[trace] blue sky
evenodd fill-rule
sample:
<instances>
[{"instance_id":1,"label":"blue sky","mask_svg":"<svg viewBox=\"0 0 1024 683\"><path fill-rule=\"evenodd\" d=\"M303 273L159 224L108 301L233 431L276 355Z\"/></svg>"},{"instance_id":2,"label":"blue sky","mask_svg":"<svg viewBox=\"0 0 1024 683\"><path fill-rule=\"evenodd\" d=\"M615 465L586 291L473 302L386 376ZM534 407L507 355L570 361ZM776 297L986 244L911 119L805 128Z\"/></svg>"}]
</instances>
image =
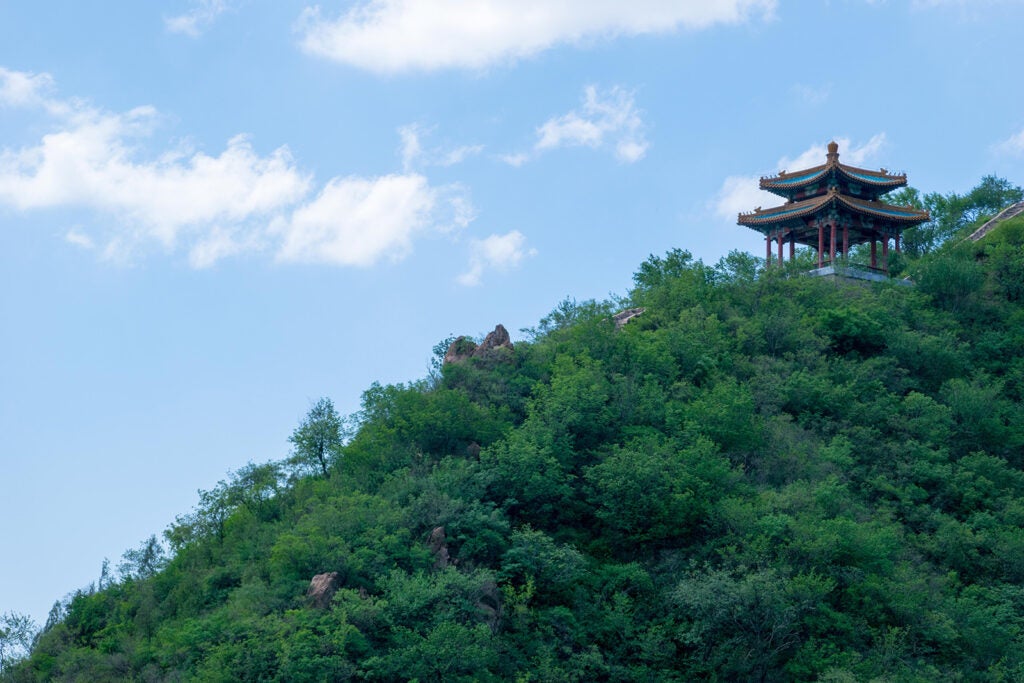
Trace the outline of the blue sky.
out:
<instances>
[{"instance_id":1,"label":"blue sky","mask_svg":"<svg viewBox=\"0 0 1024 683\"><path fill-rule=\"evenodd\" d=\"M755 189L758 175L823 162L826 142L837 139L843 162L905 171L922 191L965 191L990 172L1024 184L1024 93L1020 87L1024 2L1012 0L837 0L821 2L786 0L325 0L316 8L300 0L0 1L0 530L0 609L28 613L41 621L55 599L98 578L101 563L166 527L231 469L288 455L287 436L317 398L329 395L343 413L354 412L369 383L409 381L426 375L433 345L450 334L482 335L501 322L512 332L533 325L565 297L600 299L627 292L633 271L647 256L680 246L711 263L734 248L761 254L760 236L735 225L736 212L776 202Z\"/></svg>"}]
</instances>

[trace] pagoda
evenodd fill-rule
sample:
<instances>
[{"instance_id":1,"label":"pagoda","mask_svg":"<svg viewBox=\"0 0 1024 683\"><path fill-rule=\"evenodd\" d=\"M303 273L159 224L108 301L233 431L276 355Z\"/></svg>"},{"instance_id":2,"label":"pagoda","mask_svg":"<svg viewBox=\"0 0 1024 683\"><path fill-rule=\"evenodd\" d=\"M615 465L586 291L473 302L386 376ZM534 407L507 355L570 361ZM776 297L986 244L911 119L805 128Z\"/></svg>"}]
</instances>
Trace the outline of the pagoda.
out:
<instances>
[{"instance_id":1,"label":"pagoda","mask_svg":"<svg viewBox=\"0 0 1024 683\"><path fill-rule=\"evenodd\" d=\"M772 264L772 243L777 242L777 262L783 263L784 244L788 242L790 259L794 259L796 244L802 244L816 249L818 269L837 265L836 256L847 257L852 246L871 243L871 271L888 273L888 253L890 240L899 253L902 230L927 222L930 217L927 211L887 204L878 200L882 195L907 184L906 174L891 174L885 169L874 171L846 165L839 162L838 143L829 142L825 163L811 168L761 178L759 188L787 199L786 203L777 207L739 214L738 223L762 233L766 241L766 262ZM878 262L879 243L881 246L881 269Z\"/></svg>"}]
</instances>

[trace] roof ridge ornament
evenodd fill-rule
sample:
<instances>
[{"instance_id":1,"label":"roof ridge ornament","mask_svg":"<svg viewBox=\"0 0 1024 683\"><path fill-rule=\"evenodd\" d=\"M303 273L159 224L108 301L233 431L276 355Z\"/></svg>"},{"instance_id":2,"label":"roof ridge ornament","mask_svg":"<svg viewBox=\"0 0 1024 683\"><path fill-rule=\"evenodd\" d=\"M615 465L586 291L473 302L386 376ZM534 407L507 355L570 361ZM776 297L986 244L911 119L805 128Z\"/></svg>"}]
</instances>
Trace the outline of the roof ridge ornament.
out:
<instances>
[{"instance_id":1,"label":"roof ridge ornament","mask_svg":"<svg viewBox=\"0 0 1024 683\"><path fill-rule=\"evenodd\" d=\"M834 139L828 143L827 150L828 150L827 157L827 163L831 163L833 164L838 163L839 154L838 151L838 144Z\"/></svg>"}]
</instances>

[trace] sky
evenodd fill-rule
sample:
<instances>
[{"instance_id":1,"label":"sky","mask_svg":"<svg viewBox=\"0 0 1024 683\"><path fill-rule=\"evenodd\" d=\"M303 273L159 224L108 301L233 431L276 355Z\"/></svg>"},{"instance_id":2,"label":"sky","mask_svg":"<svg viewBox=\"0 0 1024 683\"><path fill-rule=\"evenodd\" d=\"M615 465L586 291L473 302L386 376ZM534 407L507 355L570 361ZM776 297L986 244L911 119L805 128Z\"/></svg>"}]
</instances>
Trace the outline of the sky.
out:
<instances>
[{"instance_id":1,"label":"sky","mask_svg":"<svg viewBox=\"0 0 1024 683\"><path fill-rule=\"evenodd\" d=\"M355 413L370 383L412 382L427 375L434 345L455 333L481 337L501 322L518 339L565 298L602 300L627 293L633 273L646 258L680 247L711 264L733 249L762 254L760 234L736 225L736 213L779 202L756 189L758 176L823 163L826 143L837 140L844 163L908 172L911 185L925 192L965 192L990 173L1024 185L1023 1L1015 0L336 0L168 0L160 1L0 0L0 612L23 612L42 622L53 602L99 578L101 564L166 528L232 469L289 455L288 437L317 398L330 397L341 413Z\"/></svg>"}]
</instances>

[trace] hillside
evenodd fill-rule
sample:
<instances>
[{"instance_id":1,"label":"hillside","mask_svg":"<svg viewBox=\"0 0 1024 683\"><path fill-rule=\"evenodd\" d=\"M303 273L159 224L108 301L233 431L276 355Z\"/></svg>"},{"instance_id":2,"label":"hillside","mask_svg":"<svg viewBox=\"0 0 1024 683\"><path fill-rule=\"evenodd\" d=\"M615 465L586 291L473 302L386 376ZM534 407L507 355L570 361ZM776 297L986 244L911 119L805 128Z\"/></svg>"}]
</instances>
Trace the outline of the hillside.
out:
<instances>
[{"instance_id":1,"label":"hillside","mask_svg":"<svg viewBox=\"0 0 1024 683\"><path fill-rule=\"evenodd\" d=\"M757 259L737 252L710 267L677 250L641 264L628 297L616 302L563 302L519 343L444 364L442 342L435 372L424 381L367 389L357 428L348 440L329 402L319 404L292 437L297 453L290 461L246 466L210 492L166 531L167 553L156 539L127 554L120 573L58 605L29 658L7 673L9 680L262 681L383 680L455 681L736 680L771 681L1024 681L1024 215L1004 222L979 241L950 245L905 265L918 286L843 284L798 275L799 265L760 272ZM306 594L312 576L337 571L337 592L320 608ZM617 330L611 315L634 306L645 311Z\"/></svg>"}]
</instances>

